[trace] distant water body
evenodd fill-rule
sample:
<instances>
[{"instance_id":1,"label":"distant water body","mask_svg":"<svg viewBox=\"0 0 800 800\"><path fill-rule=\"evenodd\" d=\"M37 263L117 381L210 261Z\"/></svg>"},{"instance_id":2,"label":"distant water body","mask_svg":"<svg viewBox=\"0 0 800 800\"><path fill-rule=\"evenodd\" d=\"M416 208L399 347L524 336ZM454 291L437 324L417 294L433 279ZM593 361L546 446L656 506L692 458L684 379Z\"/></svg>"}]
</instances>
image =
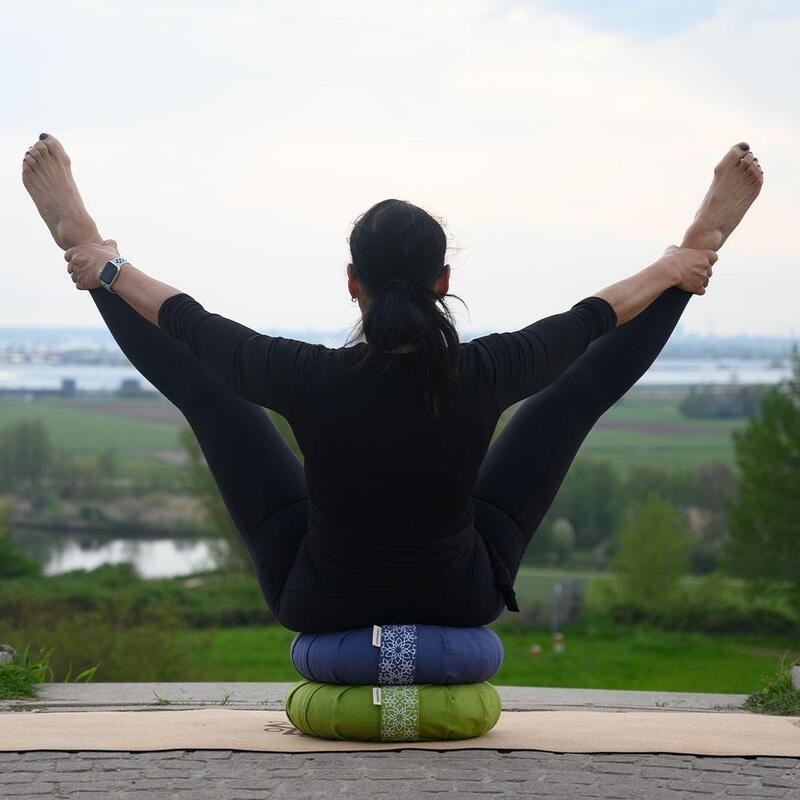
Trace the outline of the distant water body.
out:
<instances>
[{"instance_id":1,"label":"distant water body","mask_svg":"<svg viewBox=\"0 0 800 800\"><path fill-rule=\"evenodd\" d=\"M775 384L791 375L789 360L720 358L716 359L670 359L661 357L656 361L651 368L639 381L637 385L647 386L740 383ZM45 389L59 389L64 379L75 379L78 390L101 391L116 390L124 379L137 379L143 389L154 389L134 368L129 366L41 364L13 364L0 362L0 388Z\"/></svg>"},{"instance_id":2,"label":"distant water body","mask_svg":"<svg viewBox=\"0 0 800 800\"><path fill-rule=\"evenodd\" d=\"M21 549L41 564L45 575L55 575L78 569L92 570L104 564L131 563L141 577L149 579L181 576L216 568L219 549L225 549L226 544L216 541L167 538L151 540L126 538L98 541L90 535L82 536L38 533L19 537Z\"/></svg>"}]
</instances>

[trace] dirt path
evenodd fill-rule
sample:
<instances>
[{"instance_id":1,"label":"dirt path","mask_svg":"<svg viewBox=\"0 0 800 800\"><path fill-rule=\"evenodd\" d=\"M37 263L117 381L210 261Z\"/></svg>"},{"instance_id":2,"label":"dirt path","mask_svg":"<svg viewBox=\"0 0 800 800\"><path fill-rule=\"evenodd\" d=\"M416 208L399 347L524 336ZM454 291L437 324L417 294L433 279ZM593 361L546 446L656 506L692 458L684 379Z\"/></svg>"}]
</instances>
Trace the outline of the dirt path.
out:
<instances>
[{"instance_id":1,"label":"dirt path","mask_svg":"<svg viewBox=\"0 0 800 800\"><path fill-rule=\"evenodd\" d=\"M159 399L106 401L100 401L79 398L73 401L76 408L89 412L129 418L143 421L180 426L185 426L187 423L182 413L168 401Z\"/></svg>"},{"instance_id":2,"label":"dirt path","mask_svg":"<svg viewBox=\"0 0 800 800\"><path fill-rule=\"evenodd\" d=\"M185 426L187 422L181 412L168 401L159 399L147 400L123 400L107 402L99 402L95 400L78 398L74 401L75 407L93 413L100 413L156 423ZM726 437L730 435L730 428L706 425L652 422L629 420L601 420L594 426L599 430L606 430L657 435L703 436Z\"/></svg>"},{"instance_id":3,"label":"dirt path","mask_svg":"<svg viewBox=\"0 0 800 800\"><path fill-rule=\"evenodd\" d=\"M666 423L629 420L601 420L594 426L599 429L660 435L703 436L713 436L726 437L730 436L730 429L714 426L702 426L691 424Z\"/></svg>"}]
</instances>

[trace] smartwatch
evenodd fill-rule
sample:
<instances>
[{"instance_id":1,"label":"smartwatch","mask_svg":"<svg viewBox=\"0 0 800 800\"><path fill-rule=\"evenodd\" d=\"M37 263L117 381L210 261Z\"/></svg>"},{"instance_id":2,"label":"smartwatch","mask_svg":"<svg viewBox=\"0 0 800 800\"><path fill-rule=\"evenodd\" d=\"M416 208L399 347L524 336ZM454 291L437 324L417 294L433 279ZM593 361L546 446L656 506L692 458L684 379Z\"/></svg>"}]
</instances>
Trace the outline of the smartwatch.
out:
<instances>
[{"instance_id":1,"label":"smartwatch","mask_svg":"<svg viewBox=\"0 0 800 800\"><path fill-rule=\"evenodd\" d=\"M122 266L129 263L125 258L119 257L106 262L99 275L99 281L104 288L111 293L115 293L111 287L117 278Z\"/></svg>"}]
</instances>

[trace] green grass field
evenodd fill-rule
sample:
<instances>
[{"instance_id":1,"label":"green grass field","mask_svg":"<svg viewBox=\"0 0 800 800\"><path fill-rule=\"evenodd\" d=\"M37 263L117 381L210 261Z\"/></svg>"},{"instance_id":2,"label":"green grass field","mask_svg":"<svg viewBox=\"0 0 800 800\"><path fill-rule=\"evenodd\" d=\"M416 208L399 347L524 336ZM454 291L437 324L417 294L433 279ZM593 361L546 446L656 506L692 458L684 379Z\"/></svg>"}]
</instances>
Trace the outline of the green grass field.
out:
<instances>
[{"instance_id":1,"label":"green grass field","mask_svg":"<svg viewBox=\"0 0 800 800\"><path fill-rule=\"evenodd\" d=\"M750 693L761 683L764 675L774 673L781 658L800 655L800 646L774 637L716 636L688 633L667 632L644 628L614 628L607 626L577 625L566 630L566 650L560 654L553 652L551 635L545 631L511 633L499 630L505 649L504 665L492 681L497 684L507 685L699 692ZM186 681L292 681L300 678L289 662L288 649L294 634L276 626L182 631L178 635L188 657ZM544 648L541 656L533 657L529 651L535 643Z\"/></svg>"},{"instance_id":2,"label":"green grass field","mask_svg":"<svg viewBox=\"0 0 800 800\"><path fill-rule=\"evenodd\" d=\"M634 388L620 402L605 413L598 425L589 434L581 447L580 454L607 459L624 468L630 468L640 464L653 464L661 466L693 468L712 461L720 461L734 468L734 453L731 432L743 428L746 423L743 419L730 420L688 419L679 412L680 396L678 392L661 395L639 394ZM604 422L631 426L632 430L619 430L604 428ZM506 411L500 421L498 430L502 430L511 413Z\"/></svg>"},{"instance_id":3,"label":"green grass field","mask_svg":"<svg viewBox=\"0 0 800 800\"><path fill-rule=\"evenodd\" d=\"M654 464L666 467L694 468L713 461L720 461L733 468L734 463L732 441L729 437L671 434L664 434L603 430L596 430L590 432L581 449L582 454L613 461L621 467L630 468L640 464Z\"/></svg>"},{"instance_id":4,"label":"green grass field","mask_svg":"<svg viewBox=\"0 0 800 800\"><path fill-rule=\"evenodd\" d=\"M41 419L49 429L53 445L77 453L93 453L111 447L117 448L121 451L137 449L172 449L178 447L178 426L139 420L107 414L94 413L76 408L68 399L40 401L0 401L0 428L23 420Z\"/></svg>"},{"instance_id":5,"label":"green grass field","mask_svg":"<svg viewBox=\"0 0 800 800\"><path fill-rule=\"evenodd\" d=\"M697 420L684 418L678 410L679 396L675 394L653 396L639 393L634 389L602 417L601 425L591 431L580 450L581 454L608 459L627 469L640 463L692 468L717 459L733 467L733 447L730 431L744 427L745 420ZM42 419L50 430L54 445L76 452L91 453L114 445L124 457L125 450L167 450L177 448L177 432L183 421L159 422L101 413L79 408L68 399L31 402L15 401L0 401L0 427L24 419ZM128 406L146 405L165 401L143 399L119 401ZM630 426L634 429L612 430L601 426L606 421ZM508 410L500 420L498 430L502 429L510 414ZM109 399L101 402L111 404L116 401Z\"/></svg>"}]
</instances>

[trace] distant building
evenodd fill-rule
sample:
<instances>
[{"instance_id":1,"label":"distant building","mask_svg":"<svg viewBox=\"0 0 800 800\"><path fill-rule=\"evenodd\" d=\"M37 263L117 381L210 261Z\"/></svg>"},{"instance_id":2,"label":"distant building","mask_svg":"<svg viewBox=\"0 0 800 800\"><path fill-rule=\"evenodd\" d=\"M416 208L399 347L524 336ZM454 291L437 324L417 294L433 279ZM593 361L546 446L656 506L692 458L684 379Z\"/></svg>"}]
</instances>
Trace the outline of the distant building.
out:
<instances>
[{"instance_id":1,"label":"distant building","mask_svg":"<svg viewBox=\"0 0 800 800\"><path fill-rule=\"evenodd\" d=\"M61 387L58 389L39 388L35 389L16 387L0 387L0 397L12 399L33 400L42 400L50 398L65 397L71 398L76 397L78 393L76 380L73 378L65 378L61 380Z\"/></svg>"},{"instance_id":2,"label":"distant building","mask_svg":"<svg viewBox=\"0 0 800 800\"><path fill-rule=\"evenodd\" d=\"M126 378L121 381L119 386L115 393L117 396L124 397L137 397L147 393L142 387L139 379L135 378Z\"/></svg>"}]
</instances>

